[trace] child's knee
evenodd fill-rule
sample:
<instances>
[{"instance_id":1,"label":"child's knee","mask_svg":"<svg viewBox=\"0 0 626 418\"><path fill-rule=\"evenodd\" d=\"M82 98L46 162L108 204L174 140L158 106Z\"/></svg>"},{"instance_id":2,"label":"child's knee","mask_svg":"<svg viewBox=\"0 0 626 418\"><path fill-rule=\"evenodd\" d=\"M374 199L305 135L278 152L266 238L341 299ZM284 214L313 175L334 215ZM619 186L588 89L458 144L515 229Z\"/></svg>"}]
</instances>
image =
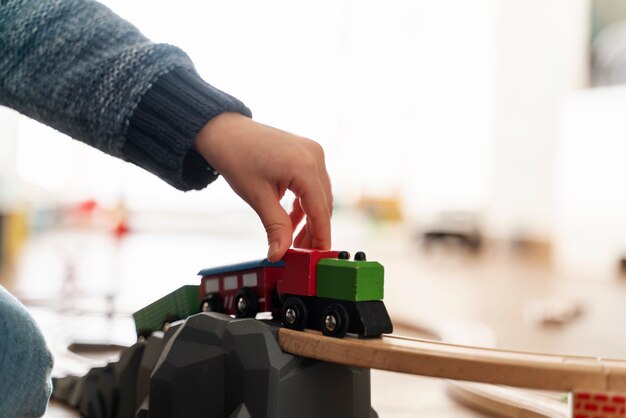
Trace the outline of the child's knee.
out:
<instances>
[{"instance_id":1,"label":"child's knee","mask_svg":"<svg viewBox=\"0 0 626 418\"><path fill-rule=\"evenodd\" d=\"M35 322L22 305L0 289L0 348L0 394L0 412L10 414L6 416L35 417L42 416L45 412L52 388L50 376L53 364L53 359L44 338Z\"/></svg>"},{"instance_id":2,"label":"child's knee","mask_svg":"<svg viewBox=\"0 0 626 418\"><path fill-rule=\"evenodd\" d=\"M37 328L30 340L31 344L29 356L30 363L24 368L28 370L24 378L24 382L30 390L25 392L25 401L31 404L26 410L34 416L41 416L45 413L52 391L52 384L51 375L53 364L53 357L43 337Z\"/></svg>"}]
</instances>

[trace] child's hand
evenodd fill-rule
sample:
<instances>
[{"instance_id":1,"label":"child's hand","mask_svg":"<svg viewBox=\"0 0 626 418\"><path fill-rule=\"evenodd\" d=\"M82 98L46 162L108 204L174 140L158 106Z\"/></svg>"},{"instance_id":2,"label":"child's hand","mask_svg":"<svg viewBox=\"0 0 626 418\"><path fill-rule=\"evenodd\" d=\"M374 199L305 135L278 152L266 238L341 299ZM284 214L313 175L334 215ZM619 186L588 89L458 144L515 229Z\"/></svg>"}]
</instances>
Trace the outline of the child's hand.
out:
<instances>
[{"instance_id":1,"label":"child's hand","mask_svg":"<svg viewBox=\"0 0 626 418\"><path fill-rule=\"evenodd\" d=\"M281 259L291 245L294 231L306 214L306 224L293 242L295 246L305 248L329 249L331 244L331 232L330 219L332 211L332 194L330 180L325 166L323 149L315 142L256 122L244 116L234 113L223 113L206 124L195 139L194 147L225 179L234 191L254 209L259 216L266 230L269 244L268 257L272 262ZM279 202L288 188L296 195L292 212L288 215Z\"/></svg>"}]
</instances>

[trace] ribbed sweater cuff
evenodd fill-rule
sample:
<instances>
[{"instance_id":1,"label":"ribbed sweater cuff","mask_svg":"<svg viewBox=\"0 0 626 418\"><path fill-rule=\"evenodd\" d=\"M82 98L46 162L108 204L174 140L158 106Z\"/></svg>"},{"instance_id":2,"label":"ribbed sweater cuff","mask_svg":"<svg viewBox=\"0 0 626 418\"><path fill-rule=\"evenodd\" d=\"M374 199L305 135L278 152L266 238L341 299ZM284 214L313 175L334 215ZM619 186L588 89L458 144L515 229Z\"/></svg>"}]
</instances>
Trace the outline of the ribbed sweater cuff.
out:
<instances>
[{"instance_id":1,"label":"ribbed sweater cuff","mask_svg":"<svg viewBox=\"0 0 626 418\"><path fill-rule=\"evenodd\" d=\"M206 83L199 77L195 71L184 68L177 68L158 78L142 98L130 119L126 135L126 141L122 151L126 160L146 169L180 190L202 189L217 178L218 174L192 147L194 139L203 126L212 118L224 112L236 112L251 117L251 111L238 100Z\"/></svg>"}]
</instances>

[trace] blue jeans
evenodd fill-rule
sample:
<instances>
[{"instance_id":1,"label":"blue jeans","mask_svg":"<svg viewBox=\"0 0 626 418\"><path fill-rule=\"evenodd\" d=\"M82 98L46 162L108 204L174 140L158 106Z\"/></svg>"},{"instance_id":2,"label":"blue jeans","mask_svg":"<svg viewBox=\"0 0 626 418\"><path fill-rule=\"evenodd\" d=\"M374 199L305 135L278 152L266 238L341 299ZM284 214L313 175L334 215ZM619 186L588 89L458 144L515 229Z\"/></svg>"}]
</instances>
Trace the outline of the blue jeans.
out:
<instances>
[{"instance_id":1,"label":"blue jeans","mask_svg":"<svg viewBox=\"0 0 626 418\"><path fill-rule=\"evenodd\" d=\"M52 369L53 359L40 330L24 306L0 285L0 417L14 418L39 417L45 413L52 388L50 373Z\"/></svg>"}]
</instances>

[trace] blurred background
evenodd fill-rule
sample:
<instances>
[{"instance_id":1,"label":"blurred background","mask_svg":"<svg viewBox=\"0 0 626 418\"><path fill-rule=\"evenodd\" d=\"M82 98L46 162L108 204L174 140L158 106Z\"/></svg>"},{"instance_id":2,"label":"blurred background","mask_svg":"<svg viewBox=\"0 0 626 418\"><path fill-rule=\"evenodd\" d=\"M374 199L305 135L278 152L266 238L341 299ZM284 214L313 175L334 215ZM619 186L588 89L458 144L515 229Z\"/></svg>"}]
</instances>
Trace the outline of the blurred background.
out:
<instances>
[{"instance_id":1,"label":"blurred background","mask_svg":"<svg viewBox=\"0 0 626 418\"><path fill-rule=\"evenodd\" d=\"M626 86L626 6L619 0L571 0L502 2L494 0L398 0L383 2L347 0L306 3L282 0L221 2L103 0L105 4L140 28L151 40L178 45L192 57L200 74L211 84L238 97L252 109L255 120L314 139L324 146L335 192L334 248L362 249L387 267L387 304L398 317L473 318L494 327L499 343L510 347L626 356L624 332L602 334L602 327L620 316L625 292L622 270L626 270L626 193L620 188L626 176ZM200 268L263 257L266 253L265 234L255 214L220 179L205 191L182 193L137 168L107 156L5 108L0 108L0 206L2 214L2 283L32 306L74 306L78 312L103 311L127 314L183 283L193 283ZM561 322L583 314L577 333L560 328L519 334L512 324L526 321L529 314L544 322ZM413 285L416 296L407 300L405 290Z\"/></svg>"}]
</instances>

